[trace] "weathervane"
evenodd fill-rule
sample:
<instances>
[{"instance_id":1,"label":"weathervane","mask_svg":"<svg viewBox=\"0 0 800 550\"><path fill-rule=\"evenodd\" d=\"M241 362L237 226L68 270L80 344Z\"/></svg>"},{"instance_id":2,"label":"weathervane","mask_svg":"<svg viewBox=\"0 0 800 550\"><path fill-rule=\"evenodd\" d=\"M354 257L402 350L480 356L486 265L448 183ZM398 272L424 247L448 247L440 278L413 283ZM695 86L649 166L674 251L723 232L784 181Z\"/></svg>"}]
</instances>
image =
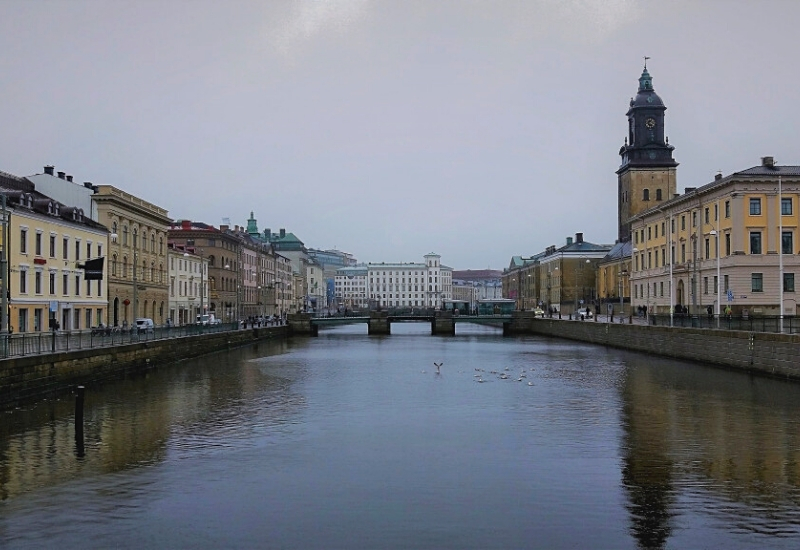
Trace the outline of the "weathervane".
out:
<instances>
[{"instance_id":1,"label":"weathervane","mask_svg":"<svg viewBox=\"0 0 800 550\"><path fill-rule=\"evenodd\" d=\"M644 56L644 68L646 71L647 67L647 60L651 58L648 56Z\"/></svg>"}]
</instances>

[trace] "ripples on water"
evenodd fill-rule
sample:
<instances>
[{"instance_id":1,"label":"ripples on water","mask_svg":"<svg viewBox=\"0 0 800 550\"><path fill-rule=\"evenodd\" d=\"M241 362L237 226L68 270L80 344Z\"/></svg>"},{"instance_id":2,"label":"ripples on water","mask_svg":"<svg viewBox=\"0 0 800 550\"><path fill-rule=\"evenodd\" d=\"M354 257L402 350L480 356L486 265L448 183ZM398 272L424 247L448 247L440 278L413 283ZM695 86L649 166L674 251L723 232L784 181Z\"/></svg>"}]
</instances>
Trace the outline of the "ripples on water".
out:
<instances>
[{"instance_id":1,"label":"ripples on water","mask_svg":"<svg viewBox=\"0 0 800 550\"><path fill-rule=\"evenodd\" d=\"M5 415L0 442L0 547L24 547L145 548L795 548L800 537L797 385L565 341L535 338L503 338L493 329L475 327L451 337L430 337L427 325L397 325L389 337L367 337L363 326L321 331L319 338L267 343L205 358L88 391L85 430L85 456L76 456L71 399L45 402ZM445 363L438 376L433 361Z\"/></svg>"}]
</instances>

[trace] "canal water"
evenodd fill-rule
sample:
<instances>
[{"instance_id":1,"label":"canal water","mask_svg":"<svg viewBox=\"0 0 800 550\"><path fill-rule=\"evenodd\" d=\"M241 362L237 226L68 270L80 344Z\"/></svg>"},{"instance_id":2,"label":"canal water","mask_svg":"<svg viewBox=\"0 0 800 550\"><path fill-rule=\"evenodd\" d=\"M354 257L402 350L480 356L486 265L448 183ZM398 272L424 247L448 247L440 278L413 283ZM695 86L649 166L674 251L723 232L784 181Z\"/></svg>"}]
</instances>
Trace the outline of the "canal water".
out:
<instances>
[{"instance_id":1,"label":"canal water","mask_svg":"<svg viewBox=\"0 0 800 550\"><path fill-rule=\"evenodd\" d=\"M459 326L456 337L431 337L428 325L393 325L391 337L367 337L365 325L321 330L319 337L258 344L151 371L145 375L87 388L84 439L76 443L72 399L51 400L3 414L0 430L0 548L288 548L319 549L798 548L800 538L800 385L697 365L561 340L534 337L504 338L494 328Z\"/></svg>"}]
</instances>

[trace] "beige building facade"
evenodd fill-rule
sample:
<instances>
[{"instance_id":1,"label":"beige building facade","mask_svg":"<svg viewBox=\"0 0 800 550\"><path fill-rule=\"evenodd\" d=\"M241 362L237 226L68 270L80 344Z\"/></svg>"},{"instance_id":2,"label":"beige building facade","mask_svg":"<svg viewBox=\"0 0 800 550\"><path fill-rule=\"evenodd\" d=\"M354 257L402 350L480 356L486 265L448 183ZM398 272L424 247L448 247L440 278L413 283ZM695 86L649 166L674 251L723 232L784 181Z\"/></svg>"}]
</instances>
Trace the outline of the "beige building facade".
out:
<instances>
[{"instance_id":1,"label":"beige building facade","mask_svg":"<svg viewBox=\"0 0 800 550\"><path fill-rule=\"evenodd\" d=\"M761 165L723 177L719 175L713 182L698 188L687 188L685 193L632 218L632 262L631 281L633 306L646 306L651 313L687 312L692 314L725 313L729 307L732 314L779 315L797 315L799 311L795 283L800 270L800 247L798 243L798 199L800 195L800 166L778 166L771 157L763 157Z\"/></svg>"},{"instance_id":2,"label":"beige building facade","mask_svg":"<svg viewBox=\"0 0 800 550\"><path fill-rule=\"evenodd\" d=\"M99 221L110 229L108 299L108 324L112 326L131 327L137 318L151 318L157 326L164 324L168 318L169 288L167 265L167 231L171 222L168 211L111 185L98 185L92 198L96 205Z\"/></svg>"}]
</instances>

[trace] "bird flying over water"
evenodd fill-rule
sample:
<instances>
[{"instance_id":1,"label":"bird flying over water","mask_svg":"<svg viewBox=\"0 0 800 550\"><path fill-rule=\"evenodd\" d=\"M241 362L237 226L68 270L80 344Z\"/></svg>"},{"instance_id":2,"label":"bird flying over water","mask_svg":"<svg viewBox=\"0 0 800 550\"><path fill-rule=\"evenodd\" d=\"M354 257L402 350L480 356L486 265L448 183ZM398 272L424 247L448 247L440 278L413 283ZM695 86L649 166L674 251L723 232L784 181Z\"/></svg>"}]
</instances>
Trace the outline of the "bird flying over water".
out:
<instances>
[{"instance_id":1,"label":"bird flying over water","mask_svg":"<svg viewBox=\"0 0 800 550\"><path fill-rule=\"evenodd\" d=\"M440 368L443 364L443 362L438 363L434 362L434 367L435 365L437 369L437 373L441 372L440 371Z\"/></svg>"}]
</instances>

